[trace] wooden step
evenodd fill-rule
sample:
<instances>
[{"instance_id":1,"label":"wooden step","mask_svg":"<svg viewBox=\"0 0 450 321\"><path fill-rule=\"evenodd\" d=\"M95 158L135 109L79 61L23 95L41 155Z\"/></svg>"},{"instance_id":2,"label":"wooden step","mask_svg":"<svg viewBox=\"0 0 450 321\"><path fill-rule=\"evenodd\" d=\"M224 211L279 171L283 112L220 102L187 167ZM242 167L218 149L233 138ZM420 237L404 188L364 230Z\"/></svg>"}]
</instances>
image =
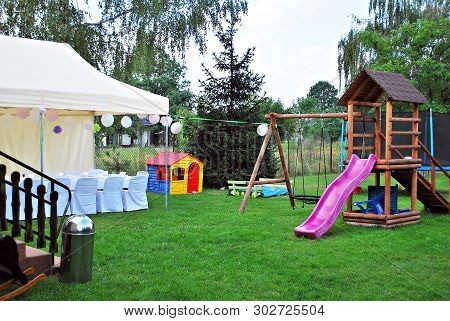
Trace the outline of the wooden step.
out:
<instances>
[{"instance_id":1,"label":"wooden step","mask_svg":"<svg viewBox=\"0 0 450 321\"><path fill-rule=\"evenodd\" d=\"M376 136L375 134L365 133L354 133L353 136L355 138L375 138ZM348 134L345 134L346 137L348 137Z\"/></svg>"},{"instance_id":2,"label":"wooden step","mask_svg":"<svg viewBox=\"0 0 450 321\"><path fill-rule=\"evenodd\" d=\"M52 257L51 253L38 249L26 245L25 250L25 257L19 258L19 264L22 270L32 267L35 269L35 275L38 275L42 273L48 275L54 273L54 269L52 265ZM55 263L59 263L59 258L55 257Z\"/></svg>"},{"instance_id":3,"label":"wooden step","mask_svg":"<svg viewBox=\"0 0 450 321\"><path fill-rule=\"evenodd\" d=\"M418 145L392 145L391 144L390 149L419 149L422 148Z\"/></svg>"},{"instance_id":4,"label":"wooden step","mask_svg":"<svg viewBox=\"0 0 450 321\"><path fill-rule=\"evenodd\" d=\"M391 134L394 135L412 135L417 136L421 134L421 132L417 131L392 131Z\"/></svg>"},{"instance_id":5,"label":"wooden step","mask_svg":"<svg viewBox=\"0 0 450 321\"><path fill-rule=\"evenodd\" d=\"M422 120L419 118L405 118L397 117L393 117L389 120L392 122L419 122Z\"/></svg>"},{"instance_id":6,"label":"wooden step","mask_svg":"<svg viewBox=\"0 0 450 321\"><path fill-rule=\"evenodd\" d=\"M20 240L15 239L18 248L19 258L19 262L23 261L25 259L26 253L26 243Z\"/></svg>"},{"instance_id":7,"label":"wooden step","mask_svg":"<svg viewBox=\"0 0 450 321\"><path fill-rule=\"evenodd\" d=\"M423 203L426 208L430 211L434 213L449 213L449 204L445 198L438 192L433 192L430 184L422 175L418 174L417 195L419 201ZM392 176L403 186L404 186L406 190L411 191L411 177L412 173L409 171L399 172L392 172Z\"/></svg>"}]
</instances>

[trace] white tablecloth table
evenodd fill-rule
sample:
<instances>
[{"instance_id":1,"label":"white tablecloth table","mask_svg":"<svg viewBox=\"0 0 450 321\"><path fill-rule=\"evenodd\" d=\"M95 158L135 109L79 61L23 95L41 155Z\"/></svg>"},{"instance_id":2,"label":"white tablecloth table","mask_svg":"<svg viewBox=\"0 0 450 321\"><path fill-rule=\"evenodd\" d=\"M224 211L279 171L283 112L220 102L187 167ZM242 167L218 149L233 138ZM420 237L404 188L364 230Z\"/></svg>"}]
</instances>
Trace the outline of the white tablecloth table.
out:
<instances>
[{"instance_id":1,"label":"white tablecloth table","mask_svg":"<svg viewBox=\"0 0 450 321\"><path fill-rule=\"evenodd\" d=\"M87 176L63 176L71 181L69 188L73 191L75 190L76 184L79 178L86 177ZM110 177L118 176L120 175L108 175L110 176L97 177L93 177L97 179L98 183L98 185L97 189L99 190L103 190L104 188L105 178ZM124 178L124 184L123 188L128 190L128 186L132 176L120 176Z\"/></svg>"}]
</instances>

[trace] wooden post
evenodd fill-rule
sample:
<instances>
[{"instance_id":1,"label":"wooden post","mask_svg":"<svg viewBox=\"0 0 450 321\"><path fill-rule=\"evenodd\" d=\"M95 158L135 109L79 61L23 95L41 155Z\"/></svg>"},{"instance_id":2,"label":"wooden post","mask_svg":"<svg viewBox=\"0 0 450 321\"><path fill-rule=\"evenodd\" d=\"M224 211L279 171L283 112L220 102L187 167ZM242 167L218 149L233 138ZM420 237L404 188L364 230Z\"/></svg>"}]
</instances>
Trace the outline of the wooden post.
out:
<instances>
[{"instance_id":1,"label":"wooden post","mask_svg":"<svg viewBox=\"0 0 450 321\"><path fill-rule=\"evenodd\" d=\"M381 159L381 106L377 106L375 109L375 155L377 158L377 160ZM375 175L375 184L376 186L380 186L380 172L376 172Z\"/></svg>"},{"instance_id":2,"label":"wooden post","mask_svg":"<svg viewBox=\"0 0 450 321\"><path fill-rule=\"evenodd\" d=\"M46 189L44 185L39 185L37 188L38 204L37 219L38 231L37 248L42 248L46 247L45 234L44 236L45 230L45 222L46 218L45 209L45 199Z\"/></svg>"},{"instance_id":3,"label":"wooden post","mask_svg":"<svg viewBox=\"0 0 450 321\"><path fill-rule=\"evenodd\" d=\"M375 114L376 121L375 124L375 155L379 160L381 157L381 139L380 135L381 131L381 107L376 107Z\"/></svg>"},{"instance_id":4,"label":"wooden post","mask_svg":"<svg viewBox=\"0 0 450 321\"><path fill-rule=\"evenodd\" d=\"M416 211L417 209L417 178L418 176L417 169L413 169L412 171L411 182L411 211Z\"/></svg>"},{"instance_id":5,"label":"wooden post","mask_svg":"<svg viewBox=\"0 0 450 321\"><path fill-rule=\"evenodd\" d=\"M53 190L50 194L51 207L50 212L50 247L49 249L51 253L58 253L57 230L58 221L57 216L57 212L58 192Z\"/></svg>"},{"instance_id":6,"label":"wooden post","mask_svg":"<svg viewBox=\"0 0 450 321\"><path fill-rule=\"evenodd\" d=\"M354 105L350 104L348 106L348 128L347 133L348 143L347 156L347 160L351 160L350 159L353 153L353 126L354 128L353 119L353 106Z\"/></svg>"},{"instance_id":7,"label":"wooden post","mask_svg":"<svg viewBox=\"0 0 450 321\"><path fill-rule=\"evenodd\" d=\"M246 205L251 194L252 189L262 161L270 139L272 135L273 130L271 125L267 134L266 135L262 145L256 162L249 182L247 188L247 189L240 207L239 212L242 213L246 210L245 209Z\"/></svg>"},{"instance_id":8,"label":"wooden post","mask_svg":"<svg viewBox=\"0 0 450 321\"><path fill-rule=\"evenodd\" d=\"M384 214L386 215L390 215L390 194L391 176L391 171L387 170L385 172L385 189L384 208Z\"/></svg>"},{"instance_id":9,"label":"wooden post","mask_svg":"<svg viewBox=\"0 0 450 321\"><path fill-rule=\"evenodd\" d=\"M390 161L391 157L391 151L390 146L392 142L392 120L391 122L392 115L392 103L389 99L386 102L386 124L385 145L385 159Z\"/></svg>"},{"instance_id":10,"label":"wooden post","mask_svg":"<svg viewBox=\"0 0 450 321\"><path fill-rule=\"evenodd\" d=\"M295 202L293 196L290 180L289 173L287 168L283 150L282 145L281 139L276 125L276 119L272 117L272 126L274 134L277 144L279 154L283 172L288 192L291 205L291 206L294 210L295 206Z\"/></svg>"},{"instance_id":11,"label":"wooden post","mask_svg":"<svg viewBox=\"0 0 450 321\"><path fill-rule=\"evenodd\" d=\"M6 208L7 197L6 192L6 178L5 180L6 172L6 166L2 164L0 164L0 231L7 231Z\"/></svg>"},{"instance_id":12,"label":"wooden post","mask_svg":"<svg viewBox=\"0 0 450 321\"><path fill-rule=\"evenodd\" d=\"M32 197L31 192L33 184L33 183L32 179L28 178L24 180L25 198L25 202L24 206L25 218L26 227L25 238L25 242L28 243L33 241L33 224L32 219L33 221L32 213L33 215Z\"/></svg>"},{"instance_id":13,"label":"wooden post","mask_svg":"<svg viewBox=\"0 0 450 321\"><path fill-rule=\"evenodd\" d=\"M417 207L417 169L412 169L411 182L411 211L415 211ZM435 177L435 170L433 161L431 159L432 169L431 173L432 177L432 189L434 193L436 186ZM419 119L419 109L418 104L414 104L413 109L412 118ZM419 132L419 121L413 121L411 130L414 132ZM412 135L411 141L411 145L416 146L418 145L419 139L418 135ZM412 149L411 156L414 160L418 158L418 149ZM433 181L433 175L434 177L434 184Z\"/></svg>"},{"instance_id":14,"label":"wooden post","mask_svg":"<svg viewBox=\"0 0 450 321\"><path fill-rule=\"evenodd\" d=\"M350 159L353 153L353 117L354 108L353 104L349 104L348 107L347 114L348 112L348 122L347 139L348 143L347 156L347 160L350 161ZM349 197L347 201L347 212L352 212L353 197L353 192L352 192Z\"/></svg>"},{"instance_id":15,"label":"wooden post","mask_svg":"<svg viewBox=\"0 0 450 321\"><path fill-rule=\"evenodd\" d=\"M375 172L375 184L376 186L380 186L380 172Z\"/></svg>"},{"instance_id":16,"label":"wooden post","mask_svg":"<svg viewBox=\"0 0 450 321\"><path fill-rule=\"evenodd\" d=\"M386 120L385 149L385 158L387 161L391 159L391 150L390 148L392 140L392 112L393 110L392 101L388 99L386 102ZM385 189L384 210L384 214L389 216L390 212L390 193L391 177L391 173L388 169L385 172Z\"/></svg>"}]
</instances>

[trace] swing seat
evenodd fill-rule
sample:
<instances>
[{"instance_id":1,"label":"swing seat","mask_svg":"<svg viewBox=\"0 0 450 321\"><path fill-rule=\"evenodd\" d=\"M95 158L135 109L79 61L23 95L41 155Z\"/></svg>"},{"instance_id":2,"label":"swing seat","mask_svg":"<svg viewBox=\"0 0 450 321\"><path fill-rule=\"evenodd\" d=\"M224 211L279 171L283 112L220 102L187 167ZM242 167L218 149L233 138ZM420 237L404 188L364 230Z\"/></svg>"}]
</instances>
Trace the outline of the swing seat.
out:
<instances>
[{"instance_id":1,"label":"swing seat","mask_svg":"<svg viewBox=\"0 0 450 321\"><path fill-rule=\"evenodd\" d=\"M384 186L369 186L369 199L364 201L354 202L353 205L358 207L363 214L376 214L380 215L384 214ZM398 186L391 186L390 198L391 204L390 203L391 210L391 214L398 214L406 212L409 212L409 209L404 209L400 210L397 208L398 198Z\"/></svg>"},{"instance_id":2,"label":"swing seat","mask_svg":"<svg viewBox=\"0 0 450 321\"><path fill-rule=\"evenodd\" d=\"M315 204L320 200L320 196L306 195L294 195L293 198L297 200L301 201L307 204Z\"/></svg>"}]
</instances>

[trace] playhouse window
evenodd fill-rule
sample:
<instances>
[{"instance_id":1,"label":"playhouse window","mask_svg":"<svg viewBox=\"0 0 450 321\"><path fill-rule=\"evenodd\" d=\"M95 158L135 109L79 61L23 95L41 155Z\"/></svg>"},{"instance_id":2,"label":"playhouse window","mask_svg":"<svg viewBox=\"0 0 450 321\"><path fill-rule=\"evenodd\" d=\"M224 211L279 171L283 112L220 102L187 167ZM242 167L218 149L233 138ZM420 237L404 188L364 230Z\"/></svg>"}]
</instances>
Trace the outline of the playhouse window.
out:
<instances>
[{"instance_id":1,"label":"playhouse window","mask_svg":"<svg viewBox=\"0 0 450 321\"><path fill-rule=\"evenodd\" d=\"M180 181L184 180L185 171L184 168L173 168L172 173L172 181Z\"/></svg>"}]
</instances>

